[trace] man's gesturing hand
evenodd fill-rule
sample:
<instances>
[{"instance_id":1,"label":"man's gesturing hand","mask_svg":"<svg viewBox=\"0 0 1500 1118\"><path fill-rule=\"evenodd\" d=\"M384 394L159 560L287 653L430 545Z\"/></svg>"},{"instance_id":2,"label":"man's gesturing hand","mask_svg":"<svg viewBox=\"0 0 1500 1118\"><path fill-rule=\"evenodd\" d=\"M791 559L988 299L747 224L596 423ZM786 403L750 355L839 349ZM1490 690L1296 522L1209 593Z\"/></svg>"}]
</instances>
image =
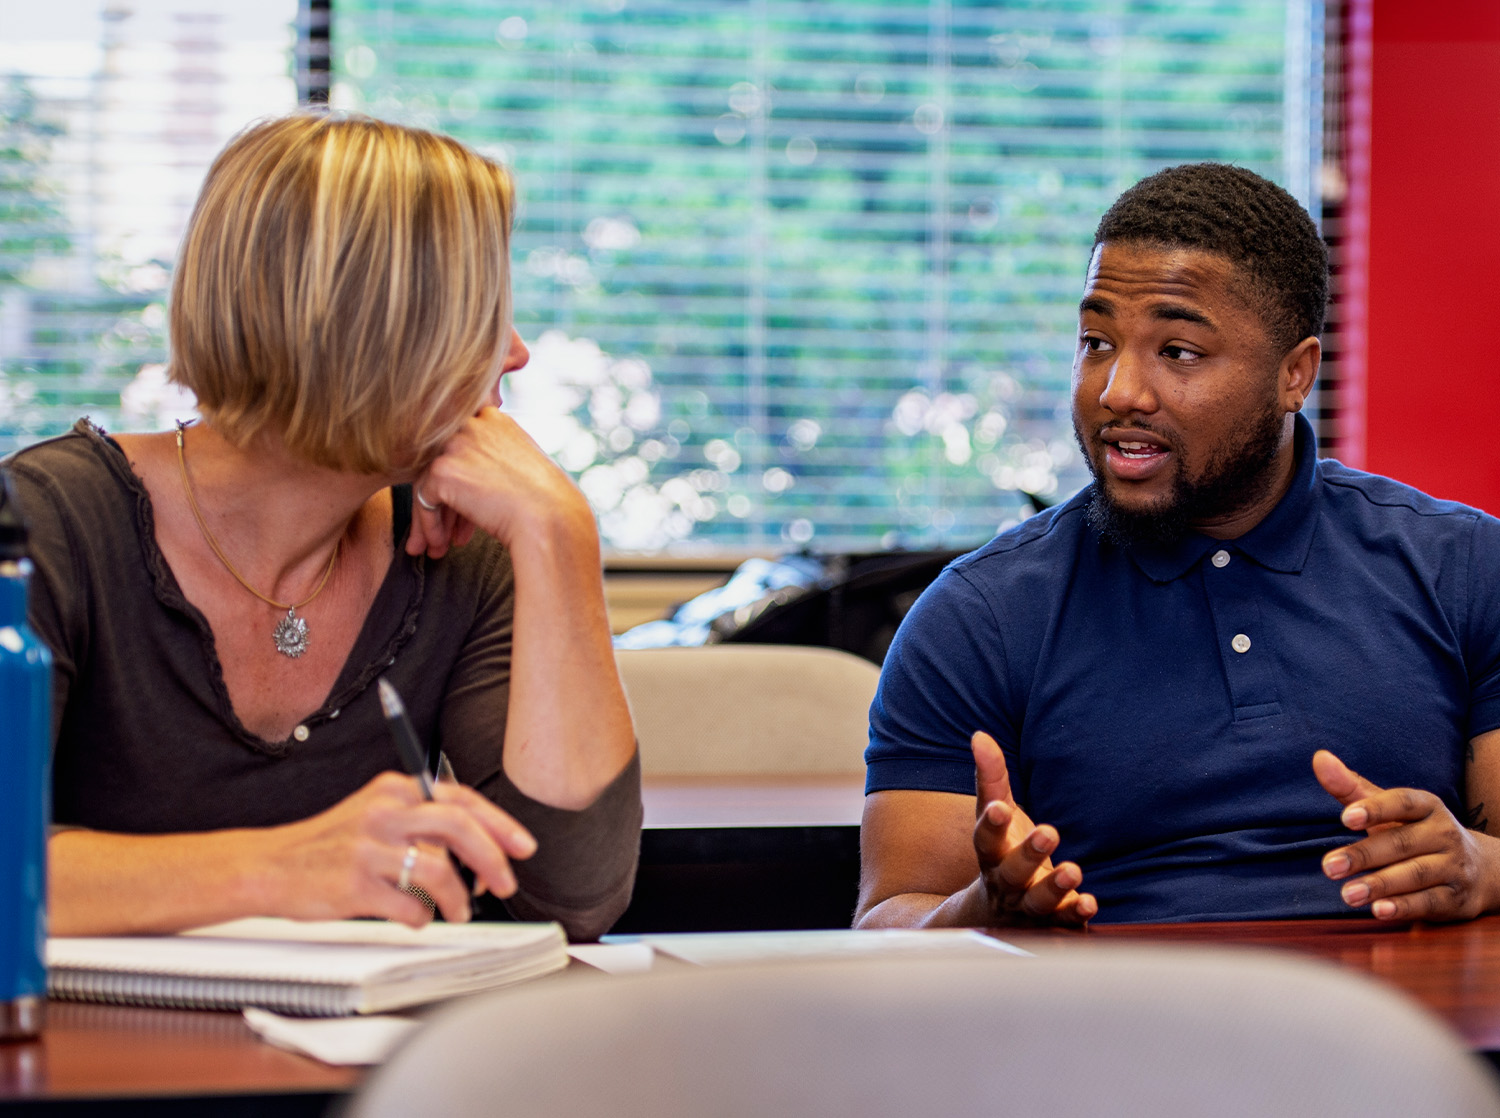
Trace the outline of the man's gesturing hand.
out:
<instances>
[{"instance_id":1,"label":"man's gesturing hand","mask_svg":"<svg viewBox=\"0 0 1500 1118\"><path fill-rule=\"evenodd\" d=\"M977 773L978 816L974 831L974 844L991 917L997 924L1023 919L1083 925L1098 912L1097 902L1092 895L1076 892L1083 875L1076 863L1066 862L1054 868L1049 857L1059 844L1059 834L1052 826L1036 826L1015 803L1002 750L990 735L977 731L970 740Z\"/></svg>"},{"instance_id":2,"label":"man's gesturing hand","mask_svg":"<svg viewBox=\"0 0 1500 1118\"><path fill-rule=\"evenodd\" d=\"M1334 880L1349 879L1342 889L1343 900L1353 908L1369 903L1374 917L1381 919L1461 920L1479 915L1493 905L1500 871L1500 840L1464 827L1436 794L1409 788L1382 789L1345 766L1333 753L1320 749L1313 757L1313 769L1321 786L1345 806L1340 819L1348 829L1369 832L1365 839L1327 853L1322 862L1325 875Z\"/></svg>"}]
</instances>

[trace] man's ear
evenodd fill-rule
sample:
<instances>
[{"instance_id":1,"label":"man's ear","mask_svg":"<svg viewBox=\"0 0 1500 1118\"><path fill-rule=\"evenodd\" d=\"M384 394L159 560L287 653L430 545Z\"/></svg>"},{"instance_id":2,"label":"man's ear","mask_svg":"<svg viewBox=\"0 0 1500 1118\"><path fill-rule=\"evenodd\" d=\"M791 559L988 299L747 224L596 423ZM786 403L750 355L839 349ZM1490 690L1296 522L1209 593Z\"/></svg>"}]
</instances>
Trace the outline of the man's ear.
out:
<instances>
[{"instance_id":1,"label":"man's ear","mask_svg":"<svg viewBox=\"0 0 1500 1118\"><path fill-rule=\"evenodd\" d=\"M1319 370L1321 359L1321 343L1317 337L1309 336L1296 345L1283 357L1278 370L1278 381L1282 406L1286 412L1300 411L1311 392Z\"/></svg>"}]
</instances>

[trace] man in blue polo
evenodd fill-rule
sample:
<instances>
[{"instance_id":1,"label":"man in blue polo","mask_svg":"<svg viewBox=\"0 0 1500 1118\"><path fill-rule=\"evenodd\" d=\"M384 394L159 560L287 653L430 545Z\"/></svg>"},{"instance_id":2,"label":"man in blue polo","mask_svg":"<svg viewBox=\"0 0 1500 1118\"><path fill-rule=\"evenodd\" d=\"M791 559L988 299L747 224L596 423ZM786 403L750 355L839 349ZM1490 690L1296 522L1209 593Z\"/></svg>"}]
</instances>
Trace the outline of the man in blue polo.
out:
<instances>
[{"instance_id":1,"label":"man in blue polo","mask_svg":"<svg viewBox=\"0 0 1500 1118\"><path fill-rule=\"evenodd\" d=\"M872 709L858 925L978 925L1015 920L1183 921L1328 916L1366 911L1379 919L1463 919L1500 906L1500 840L1488 834L1488 812L1500 809L1500 520L1318 457L1312 428L1299 413L1317 377L1327 284L1326 249L1306 212L1280 188L1241 168L1201 163L1158 173L1125 192L1100 222L1085 285L1073 379L1074 430L1095 478L1091 487L953 563L918 602L892 645Z\"/></svg>"}]
</instances>

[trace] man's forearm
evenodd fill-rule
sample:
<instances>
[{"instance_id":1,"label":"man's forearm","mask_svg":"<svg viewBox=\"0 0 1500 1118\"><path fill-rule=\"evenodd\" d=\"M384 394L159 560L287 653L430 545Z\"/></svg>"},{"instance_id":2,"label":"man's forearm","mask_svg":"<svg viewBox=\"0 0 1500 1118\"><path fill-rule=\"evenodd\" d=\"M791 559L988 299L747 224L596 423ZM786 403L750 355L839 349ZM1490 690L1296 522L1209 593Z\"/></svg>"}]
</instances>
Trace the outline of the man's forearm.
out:
<instances>
[{"instance_id":1,"label":"man's forearm","mask_svg":"<svg viewBox=\"0 0 1500 1118\"><path fill-rule=\"evenodd\" d=\"M977 878L965 890L950 895L923 893L904 893L888 897L857 915L854 927L859 928L904 928L983 927L996 923L988 914L981 882Z\"/></svg>"}]
</instances>

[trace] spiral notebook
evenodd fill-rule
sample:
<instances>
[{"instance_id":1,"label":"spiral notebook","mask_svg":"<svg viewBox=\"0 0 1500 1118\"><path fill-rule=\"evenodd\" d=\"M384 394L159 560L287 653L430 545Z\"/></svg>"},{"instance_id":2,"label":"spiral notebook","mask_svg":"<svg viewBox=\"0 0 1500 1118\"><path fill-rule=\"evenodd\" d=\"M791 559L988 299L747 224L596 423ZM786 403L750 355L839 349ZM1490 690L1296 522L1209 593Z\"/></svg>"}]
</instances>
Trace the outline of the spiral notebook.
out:
<instances>
[{"instance_id":1,"label":"spiral notebook","mask_svg":"<svg viewBox=\"0 0 1500 1118\"><path fill-rule=\"evenodd\" d=\"M213 1009L261 1007L286 1014L318 1017L379 1013L507 985L555 971L567 965L566 939L559 925L541 923L431 924L419 929L378 921L301 922L275 918L250 918L160 937L52 938L47 942L48 992L54 998L133 1005Z\"/></svg>"}]
</instances>

